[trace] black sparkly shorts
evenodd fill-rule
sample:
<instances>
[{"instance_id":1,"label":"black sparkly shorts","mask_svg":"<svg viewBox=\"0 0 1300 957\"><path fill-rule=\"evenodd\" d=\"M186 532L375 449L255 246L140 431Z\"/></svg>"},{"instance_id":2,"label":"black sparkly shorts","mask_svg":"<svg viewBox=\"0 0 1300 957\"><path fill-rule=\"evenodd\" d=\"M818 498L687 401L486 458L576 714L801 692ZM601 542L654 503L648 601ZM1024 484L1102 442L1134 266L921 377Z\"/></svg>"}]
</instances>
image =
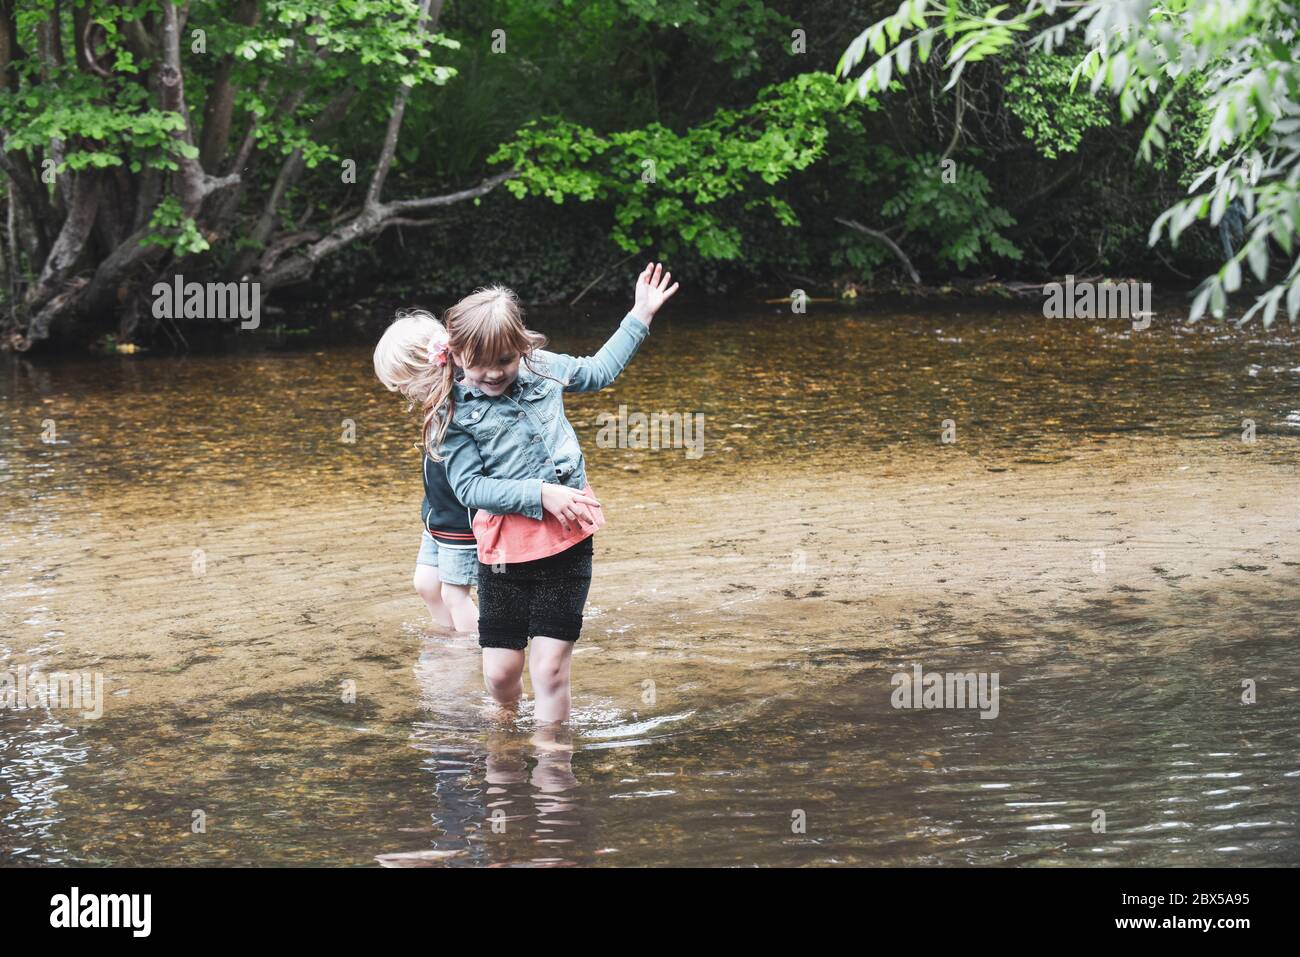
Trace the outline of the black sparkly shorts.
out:
<instances>
[{"instance_id":1,"label":"black sparkly shorts","mask_svg":"<svg viewBox=\"0 0 1300 957\"><path fill-rule=\"evenodd\" d=\"M530 638L542 636L573 642L580 638L582 615L591 582L594 536L590 536L566 550L539 560L496 566L504 570L494 571L494 566L480 562L478 579L479 623L479 645L485 648L525 649Z\"/></svg>"}]
</instances>

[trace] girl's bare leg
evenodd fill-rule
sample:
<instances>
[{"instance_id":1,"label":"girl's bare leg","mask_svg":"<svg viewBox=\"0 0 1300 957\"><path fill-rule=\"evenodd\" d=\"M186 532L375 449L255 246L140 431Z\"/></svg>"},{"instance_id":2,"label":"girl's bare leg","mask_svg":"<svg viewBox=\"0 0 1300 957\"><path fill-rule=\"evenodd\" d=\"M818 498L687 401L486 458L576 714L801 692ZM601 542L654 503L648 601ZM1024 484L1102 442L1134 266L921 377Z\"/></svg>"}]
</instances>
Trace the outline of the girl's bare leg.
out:
<instances>
[{"instance_id":1,"label":"girl's bare leg","mask_svg":"<svg viewBox=\"0 0 1300 957\"><path fill-rule=\"evenodd\" d=\"M504 706L516 705L523 694L522 677L525 659L525 651L500 648L484 648L482 656L485 685L497 703Z\"/></svg>"},{"instance_id":2,"label":"girl's bare leg","mask_svg":"<svg viewBox=\"0 0 1300 957\"><path fill-rule=\"evenodd\" d=\"M535 719L538 724L568 721L571 709L570 670L573 642L542 636L533 637L529 666L534 695L536 699Z\"/></svg>"},{"instance_id":3,"label":"girl's bare leg","mask_svg":"<svg viewBox=\"0 0 1300 957\"><path fill-rule=\"evenodd\" d=\"M444 628L454 628L453 616L442 600L442 584L436 566L417 564L413 579L413 586L425 604L435 624Z\"/></svg>"},{"instance_id":4,"label":"girl's bare leg","mask_svg":"<svg viewBox=\"0 0 1300 957\"><path fill-rule=\"evenodd\" d=\"M478 609L471 599L469 586L444 582L441 587L442 602L449 613L455 629L459 632L468 633L476 633L478 629Z\"/></svg>"}]
</instances>

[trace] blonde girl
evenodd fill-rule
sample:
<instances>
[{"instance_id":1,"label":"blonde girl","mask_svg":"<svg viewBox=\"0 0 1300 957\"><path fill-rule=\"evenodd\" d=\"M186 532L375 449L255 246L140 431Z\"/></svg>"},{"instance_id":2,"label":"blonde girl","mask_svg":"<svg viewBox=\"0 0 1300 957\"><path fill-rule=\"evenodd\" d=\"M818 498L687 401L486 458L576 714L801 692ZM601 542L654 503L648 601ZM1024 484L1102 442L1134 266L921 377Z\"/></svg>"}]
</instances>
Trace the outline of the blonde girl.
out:
<instances>
[{"instance_id":1,"label":"blonde girl","mask_svg":"<svg viewBox=\"0 0 1300 957\"><path fill-rule=\"evenodd\" d=\"M477 554L469 510L456 498L447 479L445 467L424 452L422 464L423 501L421 508L422 534L412 585L425 604L434 623L442 629L465 633L476 633L478 612L469 594L477 579ZM374 366L379 379L391 390L400 392L416 406L423 407L439 377L439 369L429 361L448 341L444 326L425 310L401 311L374 351Z\"/></svg>"}]
</instances>

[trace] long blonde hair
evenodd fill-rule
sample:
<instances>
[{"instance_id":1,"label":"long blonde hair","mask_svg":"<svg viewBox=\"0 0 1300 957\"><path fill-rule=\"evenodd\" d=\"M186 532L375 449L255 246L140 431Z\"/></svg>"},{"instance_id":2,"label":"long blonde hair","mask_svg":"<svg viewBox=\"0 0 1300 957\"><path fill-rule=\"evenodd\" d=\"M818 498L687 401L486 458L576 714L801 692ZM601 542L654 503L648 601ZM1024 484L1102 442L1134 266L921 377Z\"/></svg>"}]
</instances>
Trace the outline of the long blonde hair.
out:
<instances>
[{"instance_id":1,"label":"long blonde hair","mask_svg":"<svg viewBox=\"0 0 1300 957\"><path fill-rule=\"evenodd\" d=\"M503 355L519 354L531 371L538 372L532 362L532 353L546 345L546 336L526 328L516 293L502 285L480 288L445 311L441 324L430 312L418 309L402 311L381 337L373 355L376 375L390 391L398 391L422 411L421 447L436 461L442 461L437 453L454 413L454 384L457 372L452 354L471 367L497 361ZM444 365L436 363L430 349L445 335L449 349Z\"/></svg>"}]
</instances>

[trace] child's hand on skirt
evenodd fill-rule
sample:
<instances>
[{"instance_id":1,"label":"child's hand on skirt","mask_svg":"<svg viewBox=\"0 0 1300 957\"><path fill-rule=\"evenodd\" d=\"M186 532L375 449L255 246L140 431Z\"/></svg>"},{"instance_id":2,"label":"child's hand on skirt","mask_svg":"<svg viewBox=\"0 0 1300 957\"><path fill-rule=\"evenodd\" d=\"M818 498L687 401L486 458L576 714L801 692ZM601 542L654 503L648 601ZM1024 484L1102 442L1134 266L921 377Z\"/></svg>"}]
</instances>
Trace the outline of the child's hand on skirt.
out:
<instances>
[{"instance_id":1,"label":"child's hand on skirt","mask_svg":"<svg viewBox=\"0 0 1300 957\"><path fill-rule=\"evenodd\" d=\"M557 518L566 532L571 531L571 523L585 522L591 525L596 523L588 507L600 507L600 503L593 497L563 485L543 483L541 491L541 504L544 510Z\"/></svg>"}]
</instances>

